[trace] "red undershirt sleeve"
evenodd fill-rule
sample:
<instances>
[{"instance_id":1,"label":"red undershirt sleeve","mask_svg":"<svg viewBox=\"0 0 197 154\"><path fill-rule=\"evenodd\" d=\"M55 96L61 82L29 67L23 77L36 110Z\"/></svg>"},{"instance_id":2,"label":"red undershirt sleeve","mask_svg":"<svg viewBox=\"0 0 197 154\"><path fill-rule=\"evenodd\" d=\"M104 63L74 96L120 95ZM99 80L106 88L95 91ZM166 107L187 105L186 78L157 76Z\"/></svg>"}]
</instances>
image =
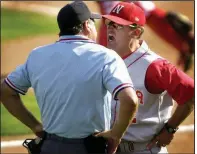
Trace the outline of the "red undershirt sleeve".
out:
<instances>
[{"instance_id":1,"label":"red undershirt sleeve","mask_svg":"<svg viewBox=\"0 0 197 154\"><path fill-rule=\"evenodd\" d=\"M153 94L158 94L166 90L169 94L179 105L183 104L189 100L194 96L194 80L187 75L183 72L175 67L174 65L170 63L166 60L161 59L157 59L150 64L147 70L145 78L145 85L148 91Z\"/></svg>"}]
</instances>

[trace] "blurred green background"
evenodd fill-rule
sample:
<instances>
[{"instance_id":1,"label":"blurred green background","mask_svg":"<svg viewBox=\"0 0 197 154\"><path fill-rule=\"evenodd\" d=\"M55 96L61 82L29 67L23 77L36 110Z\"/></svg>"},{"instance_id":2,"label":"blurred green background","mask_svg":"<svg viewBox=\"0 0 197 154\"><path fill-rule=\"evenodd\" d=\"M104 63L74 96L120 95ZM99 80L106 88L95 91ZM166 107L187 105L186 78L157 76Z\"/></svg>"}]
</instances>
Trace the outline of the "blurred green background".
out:
<instances>
[{"instance_id":1,"label":"blurred green background","mask_svg":"<svg viewBox=\"0 0 197 154\"><path fill-rule=\"evenodd\" d=\"M32 132L29 128L24 125L18 120L14 117L7 111L3 105L1 105L1 136L17 135L21 135L28 134L32 133ZM40 112L37 104L36 101L34 94L31 92L30 91L27 95L23 96L21 96L22 100L24 103L24 104L34 116L40 120Z\"/></svg>"},{"instance_id":2,"label":"blurred green background","mask_svg":"<svg viewBox=\"0 0 197 154\"><path fill-rule=\"evenodd\" d=\"M58 29L56 21L56 17L53 17L37 13L26 11L21 11L13 9L2 8L1 11L1 39L3 42L6 41L14 40L20 38L20 39L33 36L31 37L47 34L53 34L58 32ZM14 117L6 110L2 104L1 105L1 136L18 135L22 135L32 133L31 130L24 125ZM28 94L24 96L20 95L26 107L40 120L40 114L38 106L34 95L32 92L28 92Z\"/></svg>"},{"instance_id":3,"label":"blurred green background","mask_svg":"<svg viewBox=\"0 0 197 154\"><path fill-rule=\"evenodd\" d=\"M13 40L19 38L42 35L45 34L53 34L58 32L58 28L56 22L56 17L54 17L43 15L39 13L37 13L26 11L21 11L13 9L2 8L1 11L1 39L2 41Z\"/></svg>"}]
</instances>

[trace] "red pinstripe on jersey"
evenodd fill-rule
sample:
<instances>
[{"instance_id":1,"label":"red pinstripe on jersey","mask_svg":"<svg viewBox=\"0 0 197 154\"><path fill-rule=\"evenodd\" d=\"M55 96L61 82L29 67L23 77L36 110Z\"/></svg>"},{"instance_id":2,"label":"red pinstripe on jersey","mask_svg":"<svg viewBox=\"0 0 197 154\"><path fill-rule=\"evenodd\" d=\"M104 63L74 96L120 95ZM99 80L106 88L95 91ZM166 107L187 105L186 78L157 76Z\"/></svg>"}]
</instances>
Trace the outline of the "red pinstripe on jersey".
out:
<instances>
[{"instance_id":1,"label":"red pinstripe on jersey","mask_svg":"<svg viewBox=\"0 0 197 154\"><path fill-rule=\"evenodd\" d=\"M88 40L90 39L82 38L67 38L65 39L60 39L59 42L67 40Z\"/></svg>"},{"instance_id":2,"label":"red pinstripe on jersey","mask_svg":"<svg viewBox=\"0 0 197 154\"><path fill-rule=\"evenodd\" d=\"M83 41L87 42L92 43L97 43L95 42L94 41L87 38L67 38L65 39L61 39L58 41L57 42L70 41L76 41L85 42Z\"/></svg>"},{"instance_id":3,"label":"red pinstripe on jersey","mask_svg":"<svg viewBox=\"0 0 197 154\"><path fill-rule=\"evenodd\" d=\"M134 63L144 56L147 52L144 53L134 61L127 66L127 69L129 67Z\"/></svg>"}]
</instances>

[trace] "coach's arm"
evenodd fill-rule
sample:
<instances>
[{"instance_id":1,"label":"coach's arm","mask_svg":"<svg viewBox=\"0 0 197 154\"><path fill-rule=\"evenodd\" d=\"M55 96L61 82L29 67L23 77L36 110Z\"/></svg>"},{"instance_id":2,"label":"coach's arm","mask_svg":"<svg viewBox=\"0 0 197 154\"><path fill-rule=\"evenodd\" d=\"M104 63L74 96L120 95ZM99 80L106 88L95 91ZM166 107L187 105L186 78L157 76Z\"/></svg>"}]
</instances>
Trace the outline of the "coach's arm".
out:
<instances>
[{"instance_id":1,"label":"coach's arm","mask_svg":"<svg viewBox=\"0 0 197 154\"><path fill-rule=\"evenodd\" d=\"M113 126L113 128L109 131L102 132L96 135L97 136L101 136L110 139L109 141L108 148L108 154L114 154L116 151L118 146L121 141L121 139L129 126L135 115L138 107L138 99L136 93L134 89L130 87L122 89L118 94L117 97L120 102L120 108L118 113L119 113L115 123Z\"/></svg>"},{"instance_id":2,"label":"coach's arm","mask_svg":"<svg viewBox=\"0 0 197 154\"><path fill-rule=\"evenodd\" d=\"M178 105L174 113L170 119L168 120L168 124L174 128L177 128L191 113L194 109L194 97L193 95L192 99L191 99L185 103L181 105Z\"/></svg>"},{"instance_id":3,"label":"coach's arm","mask_svg":"<svg viewBox=\"0 0 197 154\"><path fill-rule=\"evenodd\" d=\"M160 62L154 65L152 65L157 71L152 72L153 76L156 80L154 80L155 84L153 85L159 85L159 88L167 91L170 96L176 101L178 106L177 107L174 113L167 122L163 128L156 136L149 145L149 147L151 147L156 143L161 146L165 146L170 144L176 131L181 123L189 116L194 109L194 80L182 71L178 69L173 65L167 61L165 60L160 60Z\"/></svg>"}]
</instances>

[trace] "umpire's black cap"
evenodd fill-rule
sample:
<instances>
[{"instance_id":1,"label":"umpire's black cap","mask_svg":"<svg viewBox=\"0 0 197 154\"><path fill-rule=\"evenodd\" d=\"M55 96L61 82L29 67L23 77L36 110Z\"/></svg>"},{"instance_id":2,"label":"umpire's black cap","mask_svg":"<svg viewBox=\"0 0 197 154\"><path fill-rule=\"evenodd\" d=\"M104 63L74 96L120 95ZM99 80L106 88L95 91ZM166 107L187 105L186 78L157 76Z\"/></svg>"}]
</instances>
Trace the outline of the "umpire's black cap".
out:
<instances>
[{"instance_id":1,"label":"umpire's black cap","mask_svg":"<svg viewBox=\"0 0 197 154\"><path fill-rule=\"evenodd\" d=\"M71 3L64 6L59 12L57 18L58 25L60 29L61 30L65 29L69 29L73 27L82 23L91 18L94 19L98 19L102 18L101 15L93 13L92 14L86 4L82 1L75 1Z\"/></svg>"}]
</instances>

